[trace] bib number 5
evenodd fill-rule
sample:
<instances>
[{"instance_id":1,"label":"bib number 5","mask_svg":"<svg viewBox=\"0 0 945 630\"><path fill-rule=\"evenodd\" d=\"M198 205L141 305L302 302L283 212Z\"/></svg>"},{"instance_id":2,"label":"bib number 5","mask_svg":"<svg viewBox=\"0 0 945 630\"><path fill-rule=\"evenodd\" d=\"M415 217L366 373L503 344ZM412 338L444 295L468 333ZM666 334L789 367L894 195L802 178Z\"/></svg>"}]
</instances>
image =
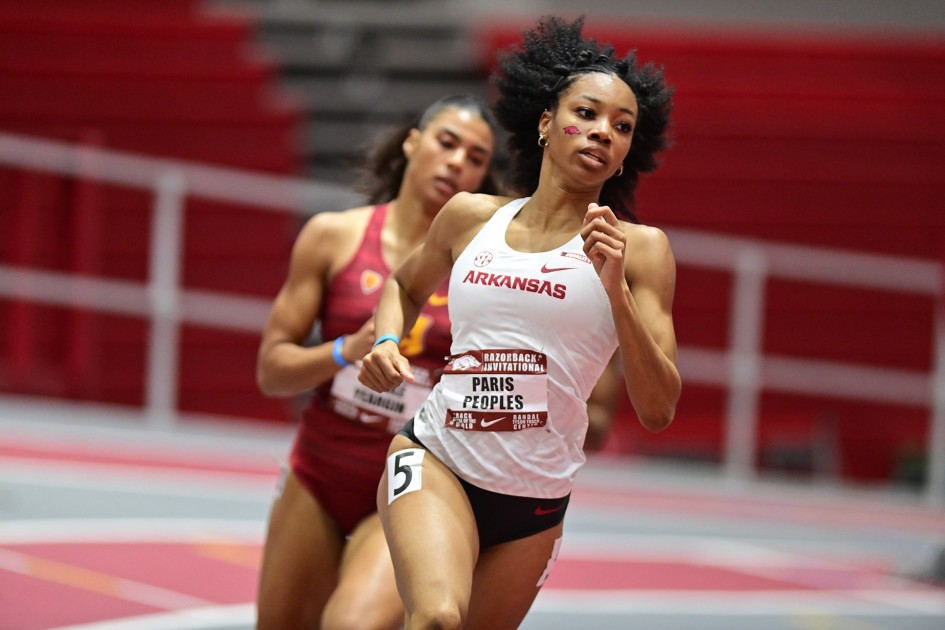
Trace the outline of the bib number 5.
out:
<instances>
[{"instance_id":1,"label":"bib number 5","mask_svg":"<svg viewBox=\"0 0 945 630\"><path fill-rule=\"evenodd\" d=\"M422 465L425 449L414 448L399 451L390 455L387 460L388 504L392 503L395 499L407 493L421 489L422 481Z\"/></svg>"}]
</instances>

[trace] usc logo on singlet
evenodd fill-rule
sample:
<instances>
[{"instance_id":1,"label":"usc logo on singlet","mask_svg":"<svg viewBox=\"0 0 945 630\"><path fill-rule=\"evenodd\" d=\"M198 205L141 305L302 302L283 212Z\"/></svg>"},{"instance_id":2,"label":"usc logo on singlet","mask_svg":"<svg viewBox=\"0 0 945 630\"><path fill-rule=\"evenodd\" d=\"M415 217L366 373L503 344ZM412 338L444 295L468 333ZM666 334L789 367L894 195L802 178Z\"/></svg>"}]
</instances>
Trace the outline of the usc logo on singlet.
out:
<instances>
[{"instance_id":1,"label":"usc logo on singlet","mask_svg":"<svg viewBox=\"0 0 945 630\"><path fill-rule=\"evenodd\" d=\"M360 278L360 286L363 294L368 295L380 289L383 284L384 279L383 276L375 271L369 269L362 272Z\"/></svg>"}]
</instances>

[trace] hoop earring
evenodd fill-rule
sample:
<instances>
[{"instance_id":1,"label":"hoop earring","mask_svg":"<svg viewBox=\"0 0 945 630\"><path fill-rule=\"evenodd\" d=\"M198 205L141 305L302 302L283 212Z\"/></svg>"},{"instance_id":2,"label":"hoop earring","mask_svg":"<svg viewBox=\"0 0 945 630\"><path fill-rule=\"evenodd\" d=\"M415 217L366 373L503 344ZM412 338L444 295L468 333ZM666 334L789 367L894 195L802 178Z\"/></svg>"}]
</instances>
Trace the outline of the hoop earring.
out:
<instances>
[{"instance_id":1,"label":"hoop earring","mask_svg":"<svg viewBox=\"0 0 945 630\"><path fill-rule=\"evenodd\" d=\"M539 135L538 140L538 146L542 148L544 148L548 146L548 139L546 134L543 133Z\"/></svg>"},{"instance_id":2,"label":"hoop earring","mask_svg":"<svg viewBox=\"0 0 945 630\"><path fill-rule=\"evenodd\" d=\"M623 164L621 164L619 168L616 172L613 177L619 177L623 174L624 168Z\"/></svg>"}]
</instances>

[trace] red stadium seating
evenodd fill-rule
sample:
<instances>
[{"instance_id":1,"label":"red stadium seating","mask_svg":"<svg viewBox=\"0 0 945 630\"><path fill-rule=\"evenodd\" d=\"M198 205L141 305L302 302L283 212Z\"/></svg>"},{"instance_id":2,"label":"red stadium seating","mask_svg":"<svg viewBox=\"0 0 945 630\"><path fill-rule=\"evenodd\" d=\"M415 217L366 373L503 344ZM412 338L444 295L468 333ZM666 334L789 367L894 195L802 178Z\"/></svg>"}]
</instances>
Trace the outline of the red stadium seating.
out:
<instances>
[{"instance_id":1,"label":"red stadium seating","mask_svg":"<svg viewBox=\"0 0 945 630\"><path fill-rule=\"evenodd\" d=\"M300 119L293 105L274 95L274 70L251 46L252 24L240 18L205 17L192 0L32 0L28 2L0 0L0 130L146 154L291 175L301 166L296 143ZM5 168L0 169L0 203L15 211L0 213L0 262L138 281L146 281L153 196L150 192ZM3 301L0 312L16 323L0 338L0 390L131 404L143 403L148 325L138 318ZM282 279L297 219L282 214L216 202L188 199L183 281L186 287L272 298ZM255 385L254 366L258 334L216 332L185 325L182 335L180 410L284 420L289 414L285 404L262 398Z\"/></svg>"}]
</instances>

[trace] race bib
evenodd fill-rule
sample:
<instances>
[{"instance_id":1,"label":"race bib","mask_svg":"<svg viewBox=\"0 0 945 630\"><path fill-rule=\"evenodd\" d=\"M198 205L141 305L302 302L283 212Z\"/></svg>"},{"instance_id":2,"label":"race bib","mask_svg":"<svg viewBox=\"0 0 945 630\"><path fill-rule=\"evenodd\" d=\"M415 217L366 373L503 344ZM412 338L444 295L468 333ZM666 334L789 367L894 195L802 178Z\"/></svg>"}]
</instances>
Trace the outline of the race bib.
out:
<instances>
[{"instance_id":1,"label":"race bib","mask_svg":"<svg viewBox=\"0 0 945 630\"><path fill-rule=\"evenodd\" d=\"M447 428L472 431L514 431L545 426L547 419L547 358L545 354L530 350L503 349L499 350L473 350L450 357L441 380L447 408L445 424Z\"/></svg>"},{"instance_id":2,"label":"race bib","mask_svg":"<svg viewBox=\"0 0 945 630\"><path fill-rule=\"evenodd\" d=\"M399 451L388 456L387 464L388 482L388 505L401 496L407 493L422 489L422 464L426 450L419 448L413 448Z\"/></svg>"},{"instance_id":3,"label":"race bib","mask_svg":"<svg viewBox=\"0 0 945 630\"><path fill-rule=\"evenodd\" d=\"M431 391L429 387L405 381L395 389L383 393L375 392L358 381L359 365L350 365L341 369L334 377L331 389L332 407L336 412L346 417L368 424L376 424L395 434L412 417Z\"/></svg>"}]
</instances>

